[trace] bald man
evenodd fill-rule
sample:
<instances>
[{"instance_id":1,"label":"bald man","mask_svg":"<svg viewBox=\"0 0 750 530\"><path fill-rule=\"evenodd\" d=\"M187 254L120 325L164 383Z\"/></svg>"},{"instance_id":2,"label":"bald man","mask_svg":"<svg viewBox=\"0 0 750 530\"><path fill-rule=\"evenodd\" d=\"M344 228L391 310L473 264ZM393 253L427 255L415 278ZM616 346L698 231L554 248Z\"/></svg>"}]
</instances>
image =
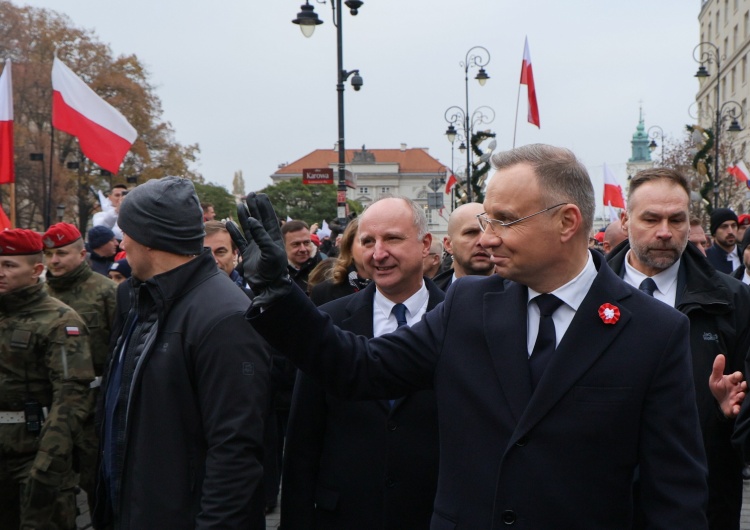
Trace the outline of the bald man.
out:
<instances>
[{"instance_id":1,"label":"bald man","mask_svg":"<svg viewBox=\"0 0 750 530\"><path fill-rule=\"evenodd\" d=\"M447 235L444 239L444 244L446 251L453 256L453 267L437 276L432 280L445 292L455 279L469 275L488 276L495 271L488 252L480 244L481 232L476 216L484 213L484 207L479 203L468 203L458 207L450 214Z\"/></svg>"},{"instance_id":2,"label":"bald man","mask_svg":"<svg viewBox=\"0 0 750 530\"><path fill-rule=\"evenodd\" d=\"M623 228L620 220L619 219L607 225L604 233L603 246L604 255L608 255L615 247L628 238L627 232Z\"/></svg>"},{"instance_id":3,"label":"bald man","mask_svg":"<svg viewBox=\"0 0 750 530\"><path fill-rule=\"evenodd\" d=\"M436 239L431 242L429 252L423 259L423 275L428 278L432 279L439 273L442 260L443 250L443 244L438 240Z\"/></svg>"}]
</instances>

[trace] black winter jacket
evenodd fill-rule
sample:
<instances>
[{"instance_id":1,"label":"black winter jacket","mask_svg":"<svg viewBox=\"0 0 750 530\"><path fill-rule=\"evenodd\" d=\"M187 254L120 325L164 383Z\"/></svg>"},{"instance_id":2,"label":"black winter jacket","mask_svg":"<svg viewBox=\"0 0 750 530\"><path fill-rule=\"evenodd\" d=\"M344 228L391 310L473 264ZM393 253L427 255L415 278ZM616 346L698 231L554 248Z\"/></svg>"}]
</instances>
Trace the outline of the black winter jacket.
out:
<instances>
[{"instance_id":1,"label":"black winter jacket","mask_svg":"<svg viewBox=\"0 0 750 530\"><path fill-rule=\"evenodd\" d=\"M253 496L262 478L262 451L263 422L268 404L268 347L243 317L251 301L216 265L209 249L186 264L142 282L132 278L119 286L117 312L113 332L113 346L101 394L106 397L112 361L121 349L121 335L129 329L135 316L139 316L126 351L122 375L123 383L132 377L130 392L120 391L118 406L125 409L112 466L118 487L114 495L110 495L100 467L94 524L98 529L112 523L115 529L135 529L263 528L263 494ZM102 440L107 420L100 405L98 413Z\"/></svg>"}]
</instances>

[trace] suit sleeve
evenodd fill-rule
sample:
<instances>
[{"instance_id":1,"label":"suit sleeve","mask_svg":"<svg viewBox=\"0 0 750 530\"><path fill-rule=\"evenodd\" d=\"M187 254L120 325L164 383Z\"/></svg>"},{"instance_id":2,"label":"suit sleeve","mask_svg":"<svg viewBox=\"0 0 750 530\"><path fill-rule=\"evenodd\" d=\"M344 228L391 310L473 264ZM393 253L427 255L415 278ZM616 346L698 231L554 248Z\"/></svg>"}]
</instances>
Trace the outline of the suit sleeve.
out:
<instances>
[{"instance_id":1,"label":"suit sleeve","mask_svg":"<svg viewBox=\"0 0 750 530\"><path fill-rule=\"evenodd\" d=\"M285 445L282 481L281 524L285 530L307 530L314 519L315 490L318 478L319 466L324 443L326 424L326 403L325 392L308 376L299 371L294 390Z\"/></svg>"},{"instance_id":2,"label":"suit sleeve","mask_svg":"<svg viewBox=\"0 0 750 530\"><path fill-rule=\"evenodd\" d=\"M290 294L262 312L251 308L246 316L254 328L280 353L290 358L303 371L313 376L326 391L347 399L379 399L396 398L415 391L432 388L435 370L439 358L445 327L444 316L447 312L442 304L424 316L422 321L411 327L403 327L392 333L371 340L337 328L328 315L319 312L301 290L294 288ZM294 333L289 332L289 322L295 323Z\"/></svg>"},{"instance_id":3,"label":"suit sleeve","mask_svg":"<svg viewBox=\"0 0 750 530\"><path fill-rule=\"evenodd\" d=\"M246 528L250 526L251 508L251 497L259 486L262 477L263 427L268 401L268 381L269 357L267 344L242 322L242 314L238 312L218 322L194 349L193 357L195 382L194 387L200 407L207 450L200 512L196 519L196 529L211 528Z\"/></svg>"},{"instance_id":4,"label":"suit sleeve","mask_svg":"<svg viewBox=\"0 0 750 530\"><path fill-rule=\"evenodd\" d=\"M705 511L707 500L707 474L704 449L700 432L693 381L690 351L688 321L683 316L664 345L661 360L650 384L642 415L639 462L641 486L641 498L649 529L707 529Z\"/></svg>"}]
</instances>

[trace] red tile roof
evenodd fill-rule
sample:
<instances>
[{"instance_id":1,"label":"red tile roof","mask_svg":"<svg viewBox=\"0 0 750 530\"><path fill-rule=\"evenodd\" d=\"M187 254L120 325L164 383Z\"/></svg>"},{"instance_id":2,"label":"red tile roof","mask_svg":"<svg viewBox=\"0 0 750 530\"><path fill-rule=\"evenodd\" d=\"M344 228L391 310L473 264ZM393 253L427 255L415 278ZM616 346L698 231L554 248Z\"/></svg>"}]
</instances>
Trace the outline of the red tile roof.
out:
<instances>
[{"instance_id":1,"label":"red tile roof","mask_svg":"<svg viewBox=\"0 0 750 530\"><path fill-rule=\"evenodd\" d=\"M424 148L409 148L404 150L398 149L367 149L367 152L374 154L376 164L383 163L398 163L400 173L440 173L446 171L446 166L433 157ZM338 151L330 149L318 149L277 170L273 175L296 174L301 174L303 169L334 166L338 161ZM347 149L345 159L347 164L351 164L355 152L361 152L361 149Z\"/></svg>"}]
</instances>

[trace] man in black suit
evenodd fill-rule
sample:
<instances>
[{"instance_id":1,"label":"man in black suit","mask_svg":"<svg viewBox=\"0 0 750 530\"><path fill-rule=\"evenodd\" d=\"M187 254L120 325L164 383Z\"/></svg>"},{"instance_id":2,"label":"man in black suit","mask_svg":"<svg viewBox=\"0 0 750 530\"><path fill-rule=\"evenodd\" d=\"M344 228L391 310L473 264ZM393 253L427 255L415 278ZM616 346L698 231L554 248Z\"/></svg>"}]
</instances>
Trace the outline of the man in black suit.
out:
<instances>
[{"instance_id":1,"label":"man in black suit","mask_svg":"<svg viewBox=\"0 0 750 530\"><path fill-rule=\"evenodd\" d=\"M469 275L487 276L494 273L494 266L490 260L490 254L479 244L482 234L475 216L485 211L480 203L468 203L460 206L453 211L449 218L446 237L444 239L445 250L453 257L453 266L434 278L435 284L445 292L457 278Z\"/></svg>"},{"instance_id":2,"label":"man in black suit","mask_svg":"<svg viewBox=\"0 0 750 530\"><path fill-rule=\"evenodd\" d=\"M243 255L261 270L247 278L260 293L247 315L252 325L274 346L320 380L329 391L352 398L391 398L425 388L435 388L440 423L440 473L431 529L527 529L630 529L633 515L632 481L638 468L642 487L641 505L651 529L706 529L706 463L700 436L690 364L688 320L684 315L619 280L598 253L586 250L595 210L593 189L586 170L569 150L541 145L530 145L492 156L497 171L489 182L480 223L483 229L482 245L490 251L499 276L461 278L449 289L445 301L416 324L370 340L334 328L281 273L286 258L274 242L278 232L268 198L249 196L250 219L245 211L239 217L251 241ZM295 334L289 334L286 322L296 322Z\"/></svg>"},{"instance_id":3,"label":"man in black suit","mask_svg":"<svg viewBox=\"0 0 750 530\"><path fill-rule=\"evenodd\" d=\"M396 400L346 401L327 393L311 377L300 372L295 386L285 449L280 525L286 530L348 530L429 529L438 475L438 427L435 395L432 390L422 390ZM367 337L378 336L418 321L445 298L443 292L423 276L422 259L430 250L431 235L427 230L427 221L422 208L408 199L386 197L370 205L360 217L358 238L361 242L363 268L374 281L362 291L320 306L339 327ZM405 306L404 320L398 323L399 306Z\"/></svg>"},{"instance_id":4,"label":"man in black suit","mask_svg":"<svg viewBox=\"0 0 750 530\"><path fill-rule=\"evenodd\" d=\"M709 497L707 514L711 530L739 530L743 483L741 472L744 465L740 456L732 447L731 442L734 421L726 417L734 415L731 410L721 411L709 387L709 379L716 356L723 355L722 363L729 372L738 372L744 370L744 359L750 348L750 291L738 281L715 270L694 245L688 245L690 222L688 181L680 172L667 168L654 168L638 172L630 181L627 209L623 217L623 225L629 240L607 256L610 267L629 284L642 290L687 315L690 321L690 340L697 405L708 465Z\"/></svg>"}]
</instances>

